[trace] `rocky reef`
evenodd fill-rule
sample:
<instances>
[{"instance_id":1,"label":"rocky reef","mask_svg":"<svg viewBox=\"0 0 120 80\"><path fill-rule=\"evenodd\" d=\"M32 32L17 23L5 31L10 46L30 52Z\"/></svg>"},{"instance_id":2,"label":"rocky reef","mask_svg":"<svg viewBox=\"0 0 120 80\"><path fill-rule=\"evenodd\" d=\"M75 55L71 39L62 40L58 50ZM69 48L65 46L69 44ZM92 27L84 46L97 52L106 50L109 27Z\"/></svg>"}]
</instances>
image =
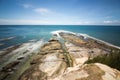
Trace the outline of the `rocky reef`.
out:
<instances>
[{"instance_id":1,"label":"rocky reef","mask_svg":"<svg viewBox=\"0 0 120 80\"><path fill-rule=\"evenodd\" d=\"M33 45L31 42L31 46L33 46L26 49L25 48L23 45L19 46L18 47L18 48L14 50L9 53L2 55L0 55L4 57L7 56L12 58L11 56L13 56L14 52L19 51L16 53L20 55L23 54L22 56L16 56L17 58L9 62L7 61L11 59L4 60L6 61L6 63L1 65L0 78L0 80L120 80L120 71L116 69L110 67L104 64L98 63L91 63L87 64L86 62L93 59L98 56L107 55L109 55L111 51L112 48L112 50L114 49L119 50L119 49L112 46L96 40L91 38L85 38L85 36L79 36L71 33L59 32L61 33L54 34L52 39L49 40L49 41L42 45L39 45L39 42L33 43L38 45L40 46ZM58 34L60 38L58 40ZM24 52L19 52L21 50ZM25 55L26 53L26 57Z\"/></svg>"}]
</instances>

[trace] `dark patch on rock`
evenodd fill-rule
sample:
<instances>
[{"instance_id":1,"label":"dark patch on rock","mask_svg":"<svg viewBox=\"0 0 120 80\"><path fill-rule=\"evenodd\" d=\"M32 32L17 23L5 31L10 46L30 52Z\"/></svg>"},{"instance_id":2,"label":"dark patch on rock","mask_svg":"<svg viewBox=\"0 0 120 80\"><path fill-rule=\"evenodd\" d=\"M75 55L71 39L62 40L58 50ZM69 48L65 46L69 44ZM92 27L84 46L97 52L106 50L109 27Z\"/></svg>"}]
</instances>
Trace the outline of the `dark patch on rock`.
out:
<instances>
[{"instance_id":1,"label":"dark patch on rock","mask_svg":"<svg viewBox=\"0 0 120 80\"><path fill-rule=\"evenodd\" d=\"M13 68L21 62L19 61L15 61L13 62L12 62L8 64L4 67L3 66L2 71L6 72L10 72L15 69Z\"/></svg>"}]
</instances>

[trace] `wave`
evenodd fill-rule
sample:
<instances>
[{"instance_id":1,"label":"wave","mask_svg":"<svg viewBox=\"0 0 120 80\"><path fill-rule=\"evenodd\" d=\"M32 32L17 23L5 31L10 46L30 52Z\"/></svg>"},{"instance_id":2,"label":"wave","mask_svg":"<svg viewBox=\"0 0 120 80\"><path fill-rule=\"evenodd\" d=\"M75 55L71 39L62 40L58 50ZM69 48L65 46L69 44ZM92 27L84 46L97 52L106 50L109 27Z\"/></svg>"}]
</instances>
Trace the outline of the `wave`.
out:
<instances>
[{"instance_id":1,"label":"wave","mask_svg":"<svg viewBox=\"0 0 120 80\"><path fill-rule=\"evenodd\" d=\"M34 42L38 40L36 39L33 39L29 40L29 42Z\"/></svg>"},{"instance_id":2,"label":"wave","mask_svg":"<svg viewBox=\"0 0 120 80\"><path fill-rule=\"evenodd\" d=\"M4 38L0 39L0 41L6 41L16 38L16 36L14 36L12 37Z\"/></svg>"},{"instance_id":3,"label":"wave","mask_svg":"<svg viewBox=\"0 0 120 80\"><path fill-rule=\"evenodd\" d=\"M57 31L52 31L51 34L56 35L58 35L56 36L61 38L62 37L58 34L62 32L66 33L77 34L75 33L70 31L62 30L55 30Z\"/></svg>"}]
</instances>

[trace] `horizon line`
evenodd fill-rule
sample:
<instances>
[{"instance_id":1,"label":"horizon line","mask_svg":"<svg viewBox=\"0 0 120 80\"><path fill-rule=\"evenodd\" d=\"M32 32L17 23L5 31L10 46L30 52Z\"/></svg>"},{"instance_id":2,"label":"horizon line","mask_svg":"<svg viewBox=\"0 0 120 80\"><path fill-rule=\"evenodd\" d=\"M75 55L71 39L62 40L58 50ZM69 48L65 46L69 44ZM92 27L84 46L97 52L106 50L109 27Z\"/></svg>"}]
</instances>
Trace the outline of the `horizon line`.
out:
<instances>
[{"instance_id":1,"label":"horizon line","mask_svg":"<svg viewBox=\"0 0 120 80\"><path fill-rule=\"evenodd\" d=\"M65 25L69 25L82 26L120 26L120 25L116 24L0 24L0 26L4 26L13 25L13 26L18 25L26 25L27 27L27 25L31 26L36 25L34 26L41 25L56 25L60 26L58 25L64 26Z\"/></svg>"}]
</instances>

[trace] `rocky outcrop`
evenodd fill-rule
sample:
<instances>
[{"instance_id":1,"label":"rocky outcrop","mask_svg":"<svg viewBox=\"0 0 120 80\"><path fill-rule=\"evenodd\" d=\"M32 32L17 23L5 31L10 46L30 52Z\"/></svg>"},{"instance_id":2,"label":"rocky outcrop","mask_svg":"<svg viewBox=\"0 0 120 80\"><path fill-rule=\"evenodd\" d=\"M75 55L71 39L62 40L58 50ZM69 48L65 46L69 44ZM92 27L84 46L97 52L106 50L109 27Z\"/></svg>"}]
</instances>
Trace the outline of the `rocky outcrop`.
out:
<instances>
[{"instance_id":1,"label":"rocky outcrop","mask_svg":"<svg viewBox=\"0 0 120 80\"><path fill-rule=\"evenodd\" d=\"M63 74L58 77L52 80L120 80L120 72L109 67L105 65L98 63L94 63L96 64L87 64L80 66L82 67L78 66L70 68L67 68L65 72L63 73L65 74Z\"/></svg>"},{"instance_id":2,"label":"rocky outcrop","mask_svg":"<svg viewBox=\"0 0 120 80\"><path fill-rule=\"evenodd\" d=\"M81 47L69 42L66 42L65 45L67 49L67 51L68 51L70 56L74 59L74 66L80 64L78 65L83 65L88 59L93 58L102 54L106 54L109 53L103 50L98 48L94 48L90 49L89 48Z\"/></svg>"},{"instance_id":3,"label":"rocky outcrop","mask_svg":"<svg viewBox=\"0 0 120 80\"><path fill-rule=\"evenodd\" d=\"M23 75L20 80L120 80L120 72L105 65L98 63L94 63L96 64L86 64L81 66L77 66L64 69L64 73L63 71L62 74L57 74L59 73L52 74L52 76L48 75L52 72L50 71L46 72L48 73L42 72L45 70L41 71L38 67L34 67L33 69L33 66L30 70L26 71L26 74L23 74ZM61 67L59 67L58 71L60 69L64 67L59 68ZM51 68L54 70L56 70L56 67L55 69Z\"/></svg>"},{"instance_id":4,"label":"rocky outcrop","mask_svg":"<svg viewBox=\"0 0 120 80\"><path fill-rule=\"evenodd\" d=\"M105 65L99 63L89 64L84 64L84 63L88 58L88 52L84 52L88 50L86 50L74 45L69 43L65 43L67 49L69 54L66 55L72 56L71 57L74 64L73 67L69 67L68 64L67 60L65 59L66 57L65 52L62 47L61 43L57 40L51 40L40 49L41 52L35 57L34 58L32 63L34 63L31 68L30 68L22 74L19 80L119 80L120 78L120 72L117 70L111 68ZM80 51L81 49L81 53ZM83 49L83 53L82 51ZM72 53L73 52L75 53Z\"/></svg>"}]
</instances>

